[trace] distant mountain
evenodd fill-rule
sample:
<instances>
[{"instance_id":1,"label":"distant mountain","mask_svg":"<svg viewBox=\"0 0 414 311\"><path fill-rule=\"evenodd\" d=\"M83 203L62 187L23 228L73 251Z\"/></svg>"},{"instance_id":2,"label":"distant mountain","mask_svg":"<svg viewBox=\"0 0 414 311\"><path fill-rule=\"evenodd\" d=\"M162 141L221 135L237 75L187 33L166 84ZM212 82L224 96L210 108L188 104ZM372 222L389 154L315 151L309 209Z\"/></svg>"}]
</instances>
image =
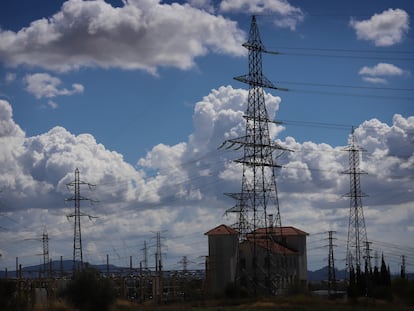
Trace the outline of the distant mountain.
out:
<instances>
[{"instance_id":1,"label":"distant mountain","mask_svg":"<svg viewBox=\"0 0 414 311\"><path fill-rule=\"evenodd\" d=\"M311 282L318 282L329 279L328 278L328 266L327 266L315 271L308 271L308 281ZM346 274L345 271L346 270L341 270L335 269L335 276L337 280L339 280L344 279Z\"/></svg>"},{"instance_id":2,"label":"distant mountain","mask_svg":"<svg viewBox=\"0 0 414 311\"><path fill-rule=\"evenodd\" d=\"M73 260L65 260L61 262L59 261L52 261L52 276L70 275L72 272L73 264ZM40 276L45 276L44 269L44 264L40 264L26 267L22 267L22 278L36 278ZM102 273L106 273L109 267L109 273L119 273L122 271L129 270L129 268L122 268L112 265L107 266L106 264L104 265L90 265L90 267L94 268ZM7 278L16 278L16 271L7 271ZM0 271L0 278L6 278L6 271Z\"/></svg>"},{"instance_id":3,"label":"distant mountain","mask_svg":"<svg viewBox=\"0 0 414 311\"><path fill-rule=\"evenodd\" d=\"M108 265L104 264L96 265L85 263L85 265L89 265L90 267L95 269L104 275L108 273L110 275L123 276L136 275L139 273L138 268L133 268L132 270L128 267L120 267L113 265ZM72 260L66 260L61 262L60 261L52 262L52 277L70 276L72 273L73 264ZM35 266L22 267L21 276L23 278L36 278L45 276L43 263ZM182 275L190 276L194 278L203 279L205 275L205 270L193 270L191 271L187 271L184 275L182 271L163 271L164 277L168 277L175 274L179 273ZM17 277L16 271L7 271L7 277L13 279ZM0 271L0 278L6 278L6 271ZM148 270L143 272L148 274L154 275L156 271L150 271Z\"/></svg>"}]
</instances>

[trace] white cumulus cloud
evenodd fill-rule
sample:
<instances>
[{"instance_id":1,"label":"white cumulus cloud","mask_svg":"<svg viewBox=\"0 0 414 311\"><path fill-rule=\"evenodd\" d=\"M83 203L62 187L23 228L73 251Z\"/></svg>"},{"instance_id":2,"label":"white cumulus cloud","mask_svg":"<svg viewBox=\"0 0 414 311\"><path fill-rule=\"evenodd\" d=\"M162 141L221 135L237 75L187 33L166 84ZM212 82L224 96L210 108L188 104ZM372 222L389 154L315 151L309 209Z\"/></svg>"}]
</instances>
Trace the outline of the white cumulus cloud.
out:
<instances>
[{"instance_id":1,"label":"white cumulus cloud","mask_svg":"<svg viewBox=\"0 0 414 311\"><path fill-rule=\"evenodd\" d=\"M66 95L67 96L82 93L84 92L84 86L78 83L72 84L72 89L70 90L63 88L59 88L62 82L59 78L52 76L47 73L36 73L34 74L27 74L24 79L26 86L26 90L37 98L52 98L58 96Z\"/></svg>"},{"instance_id":2,"label":"white cumulus cloud","mask_svg":"<svg viewBox=\"0 0 414 311\"><path fill-rule=\"evenodd\" d=\"M370 19L366 20L358 21L353 18L350 21L350 26L355 29L356 33L358 39L363 40L372 41L377 46L391 46L401 42L409 29L409 16L407 12L401 9L391 9L391 8L379 14L374 14Z\"/></svg>"},{"instance_id":3,"label":"white cumulus cloud","mask_svg":"<svg viewBox=\"0 0 414 311\"><path fill-rule=\"evenodd\" d=\"M267 14L271 13L279 15L275 20L275 25L282 28L288 28L295 31L297 25L304 20L304 15L301 9L297 7L292 6L287 0L240 0L236 1L230 0L223 0L220 4L220 11L225 12L231 12L238 13L240 12L254 14Z\"/></svg>"},{"instance_id":4,"label":"white cumulus cloud","mask_svg":"<svg viewBox=\"0 0 414 311\"><path fill-rule=\"evenodd\" d=\"M360 75L379 76L399 76L404 74L404 70L392 64L384 63L379 63L373 67L364 66L359 72Z\"/></svg>"},{"instance_id":5,"label":"white cumulus cloud","mask_svg":"<svg viewBox=\"0 0 414 311\"><path fill-rule=\"evenodd\" d=\"M182 69L188 69L194 66L194 59L210 52L239 56L245 53L241 45L245 35L237 26L235 22L193 7L187 4L165 4L158 1L139 1L135 0L125 1L121 7L113 7L105 1L69 0L63 3L61 10L49 18L45 18L34 21L27 27L16 32L8 30L0 30L0 59L9 66L25 65L63 72L85 67L137 69L155 73L160 66L167 66Z\"/></svg>"},{"instance_id":6,"label":"white cumulus cloud","mask_svg":"<svg viewBox=\"0 0 414 311\"><path fill-rule=\"evenodd\" d=\"M138 249L151 231L164 230L179 237L184 230L187 237L169 241L178 251L207 255L207 242L202 234L220 223L227 223L222 214L236 203L222 194L241 191L242 167L230 160L240 158L243 151L217 150L224 140L244 135L244 115L248 91L225 86L213 90L194 105L194 131L186 140L174 145L157 144L143 158L138 159L136 167L126 163L120 153L109 150L88 133L75 135L62 127L55 127L40 135L28 137L14 121L11 106L7 101L0 100L0 184L2 192L1 203L2 211L8 218L2 217L0 226L7 228L3 241L31 238L36 234L40 235L46 224L52 238L50 244L51 256L63 255L65 259L71 259L73 223L67 221L65 215L72 213L73 205L64 205L64 199L74 195L65 185L73 181L75 168L79 168L82 181L96 184L93 191L87 187L81 188L82 196L99 200L98 204L92 206L82 201L82 212L99 217L91 221L81 223L85 245L93 246L84 250L93 258L103 258L110 251L112 258L129 258L131 245ZM361 159L361 168L369 174L361 176L361 189L370 195L363 200L369 239L379 240L392 238L400 243L409 245L414 219L413 201L414 151L413 137L414 129L414 118L395 114L391 125L376 119L366 120L354 130L357 143L366 150ZM342 195L349 192L349 176L341 173L347 170L349 163L345 147L311 142L298 143L292 136L277 142L292 150L277 160L284 167L276 172L282 224L295 226L306 231L315 232L347 228L350 204ZM7 258L2 259L4 264L12 269L16 255L23 252L18 243L6 243L0 247ZM281 98L265 93L271 120L281 104ZM38 251L33 243L24 247L25 258L32 258ZM393 233L384 230L384 216L393 224ZM273 140L283 128L273 125L271 131ZM189 255L167 250L175 256ZM399 217L393 217L394 210Z\"/></svg>"},{"instance_id":7,"label":"white cumulus cloud","mask_svg":"<svg viewBox=\"0 0 414 311\"><path fill-rule=\"evenodd\" d=\"M386 77L401 76L407 75L408 71L402 69L392 64L386 63L379 63L372 67L365 66L360 69L359 73L365 81L372 83L381 84L385 84L388 82Z\"/></svg>"}]
</instances>

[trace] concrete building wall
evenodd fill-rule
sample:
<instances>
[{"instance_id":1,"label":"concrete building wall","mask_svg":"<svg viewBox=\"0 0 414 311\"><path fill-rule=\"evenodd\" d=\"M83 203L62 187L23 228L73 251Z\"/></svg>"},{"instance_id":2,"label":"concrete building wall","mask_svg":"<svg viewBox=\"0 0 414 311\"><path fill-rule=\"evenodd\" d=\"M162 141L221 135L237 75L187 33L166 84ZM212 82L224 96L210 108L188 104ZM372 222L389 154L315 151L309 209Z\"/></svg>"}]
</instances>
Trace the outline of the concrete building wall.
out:
<instances>
[{"instance_id":1,"label":"concrete building wall","mask_svg":"<svg viewBox=\"0 0 414 311\"><path fill-rule=\"evenodd\" d=\"M209 279L210 293L214 295L223 292L225 288L230 282L234 282L235 280L237 265L238 241L238 235L212 235L208 237L209 249L209 273L208 271Z\"/></svg>"},{"instance_id":2,"label":"concrete building wall","mask_svg":"<svg viewBox=\"0 0 414 311\"><path fill-rule=\"evenodd\" d=\"M208 235L209 247L208 270L207 272L208 278L207 280L211 295L222 294L228 283L235 282L236 273L240 273L240 285L250 288L257 288L258 285L265 290L279 291L281 289L286 289L293 285L298 281L305 287L307 283L307 252L306 241L307 233L292 227L284 227L283 241L281 241L280 230L273 231L272 236L273 244L267 244L263 238L264 229L259 229L258 234L259 241L256 245L256 265L253 264L254 244L250 239L240 243L238 239L238 235L236 231L225 225L221 225L205 233ZM256 276L256 282L253 281L252 274ZM270 253L268 250L270 246Z\"/></svg>"},{"instance_id":3,"label":"concrete building wall","mask_svg":"<svg viewBox=\"0 0 414 311\"><path fill-rule=\"evenodd\" d=\"M271 290L273 292L262 292L265 294L278 294L282 293L284 289L295 283L298 278L298 266L299 268L298 254L294 253L287 254L279 253L269 253L263 248L256 245L256 270L254 273L254 264L253 259L254 247L252 242L246 241L240 244L240 256L241 278L241 285L250 288L254 288L252 276L256 275L256 290L263 291L267 291Z\"/></svg>"},{"instance_id":4,"label":"concrete building wall","mask_svg":"<svg viewBox=\"0 0 414 311\"><path fill-rule=\"evenodd\" d=\"M307 282L307 252L306 239L306 235L296 235L294 236L287 236L286 239L287 246L298 253L298 279L302 282Z\"/></svg>"}]
</instances>

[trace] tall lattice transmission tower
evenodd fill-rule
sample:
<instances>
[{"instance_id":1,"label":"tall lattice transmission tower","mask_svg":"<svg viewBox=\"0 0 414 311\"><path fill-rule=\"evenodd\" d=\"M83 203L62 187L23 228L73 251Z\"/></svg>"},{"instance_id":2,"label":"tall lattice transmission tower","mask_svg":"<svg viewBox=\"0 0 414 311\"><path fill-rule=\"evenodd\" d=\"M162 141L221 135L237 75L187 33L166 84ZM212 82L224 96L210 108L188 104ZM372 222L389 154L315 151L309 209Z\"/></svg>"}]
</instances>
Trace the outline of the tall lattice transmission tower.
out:
<instances>
[{"instance_id":1,"label":"tall lattice transmission tower","mask_svg":"<svg viewBox=\"0 0 414 311\"><path fill-rule=\"evenodd\" d=\"M233 148L238 150L243 148L243 156L234 161L243 165L241 192L225 194L236 200L236 205L227 211L227 213L236 213L237 221L234 227L238 230L240 242L246 240L249 235L253 235L253 262L256 262L257 252L255 232L259 228L266 228L266 236L268 236L267 228L280 228L281 233L281 220L275 174L275 168L281 167L275 163L275 159L286 149L281 146L271 139L269 132L269 125L275 122L269 119L265 101L264 88L287 90L275 86L262 74L262 53L275 53L266 50L261 40L255 16L252 16L248 41L242 45L248 50L249 68L249 73L234 78L239 81L249 85L247 108L244 117L246 123L244 136L226 141L221 146L227 145L227 149ZM259 268L258 263L253 266L253 275L249 277L256 283L256 273ZM267 279L271 280L270 271L268 271ZM260 285L254 283L255 289ZM271 239L265 239L266 243ZM274 155L277 150L278 154Z\"/></svg>"},{"instance_id":2,"label":"tall lattice transmission tower","mask_svg":"<svg viewBox=\"0 0 414 311\"><path fill-rule=\"evenodd\" d=\"M81 216L86 216L90 219L95 217L87 214L81 213L80 208L80 202L85 200L93 202L94 200L81 196L80 189L81 185L86 185L90 188L96 186L94 185L80 180L80 175L79 170L80 169L76 168L75 173L75 180L67 184L67 188L73 188L74 194L71 198L66 199L65 201L74 201L75 209L74 213L66 216L69 217L74 217L75 220L74 225L73 255L73 271L75 271L83 268L83 254L82 247L81 224Z\"/></svg>"},{"instance_id":3,"label":"tall lattice transmission tower","mask_svg":"<svg viewBox=\"0 0 414 311\"><path fill-rule=\"evenodd\" d=\"M347 247L346 268L348 275L351 270L357 271L361 271L363 260L365 257L365 267L371 269L369 249L362 203L362 198L367 195L361 191L360 175L366 173L360 169L360 164L361 152L366 151L356 144L354 129L352 129L352 132L349 145L344 150L349 152L349 169L343 173L350 175L350 192L345 195L350 198L350 207L348 233Z\"/></svg>"}]
</instances>

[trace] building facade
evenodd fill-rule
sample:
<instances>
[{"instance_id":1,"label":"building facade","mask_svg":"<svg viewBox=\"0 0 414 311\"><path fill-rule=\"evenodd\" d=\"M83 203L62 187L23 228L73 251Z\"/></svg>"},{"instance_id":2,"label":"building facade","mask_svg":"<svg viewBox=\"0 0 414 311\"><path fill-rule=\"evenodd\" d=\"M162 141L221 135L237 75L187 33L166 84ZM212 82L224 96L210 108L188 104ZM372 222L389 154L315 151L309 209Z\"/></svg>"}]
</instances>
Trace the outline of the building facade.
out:
<instances>
[{"instance_id":1,"label":"building facade","mask_svg":"<svg viewBox=\"0 0 414 311\"><path fill-rule=\"evenodd\" d=\"M294 227L270 228L260 228L246 236L245 240L239 241L237 231L225 225L221 225L207 232L209 247L209 255L207 259L207 285L210 294L216 295L222 293L228 284L237 282L241 286L253 293L258 293L274 295L279 294L293 285L307 286L307 262L306 241L307 233Z\"/></svg>"}]
</instances>

